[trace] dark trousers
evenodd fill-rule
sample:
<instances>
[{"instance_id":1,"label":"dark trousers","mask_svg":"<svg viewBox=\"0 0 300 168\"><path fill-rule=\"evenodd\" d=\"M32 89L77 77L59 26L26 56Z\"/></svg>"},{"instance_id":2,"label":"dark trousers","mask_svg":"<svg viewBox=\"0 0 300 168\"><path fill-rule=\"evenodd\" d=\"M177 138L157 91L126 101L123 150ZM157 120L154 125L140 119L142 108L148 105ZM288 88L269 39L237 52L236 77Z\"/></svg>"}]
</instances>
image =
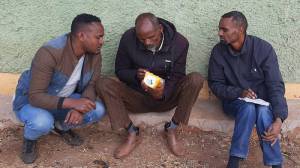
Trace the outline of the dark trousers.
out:
<instances>
[{"instance_id":1,"label":"dark trousers","mask_svg":"<svg viewBox=\"0 0 300 168\"><path fill-rule=\"evenodd\" d=\"M124 83L114 79L107 77L101 77L97 83L97 92L100 97L104 102L106 109L111 121L112 129L117 130L121 128L126 128L131 121L128 114L130 112L135 113L158 112L163 112L168 111L176 107L175 113L172 119L176 122L187 125L189 120L190 114L193 106L203 85L203 77L198 73L194 72L187 75L181 80L178 83L176 88L169 99L164 101L160 100L154 100L151 96L143 94L129 87Z\"/></svg>"}]
</instances>

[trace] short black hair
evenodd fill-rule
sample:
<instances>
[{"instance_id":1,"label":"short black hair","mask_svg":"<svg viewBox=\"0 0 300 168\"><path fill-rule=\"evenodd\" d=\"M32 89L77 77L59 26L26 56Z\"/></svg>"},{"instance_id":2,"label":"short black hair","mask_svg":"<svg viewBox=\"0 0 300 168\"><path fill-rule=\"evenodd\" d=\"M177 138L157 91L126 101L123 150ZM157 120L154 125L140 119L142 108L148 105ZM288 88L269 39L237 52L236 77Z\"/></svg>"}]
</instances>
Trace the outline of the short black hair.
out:
<instances>
[{"instance_id":1,"label":"short black hair","mask_svg":"<svg viewBox=\"0 0 300 168\"><path fill-rule=\"evenodd\" d=\"M137 16L136 20L135 21L135 26L141 21L145 20L146 19L150 21L154 27L160 26L158 25L160 24L158 19L154 14L147 12L149 13L143 13Z\"/></svg>"},{"instance_id":2,"label":"short black hair","mask_svg":"<svg viewBox=\"0 0 300 168\"><path fill-rule=\"evenodd\" d=\"M246 18L242 12L238 11L231 11L227 13L226 13L221 17L224 18L232 18L238 26L242 26L244 29L244 31L245 33L248 27L248 23Z\"/></svg>"},{"instance_id":3,"label":"short black hair","mask_svg":"<svg viewBox=\"0 0 300 168\"><path fill-rule=\"evenodd\" d=\"M83 13L84 14L80 14L75 17L72 22L71 27L71 34L74 35L76 34L81 26L92 23L93 22L100 22L101 24L101 21L99 17L89 14Z\"/></svg>"}]
</instances>

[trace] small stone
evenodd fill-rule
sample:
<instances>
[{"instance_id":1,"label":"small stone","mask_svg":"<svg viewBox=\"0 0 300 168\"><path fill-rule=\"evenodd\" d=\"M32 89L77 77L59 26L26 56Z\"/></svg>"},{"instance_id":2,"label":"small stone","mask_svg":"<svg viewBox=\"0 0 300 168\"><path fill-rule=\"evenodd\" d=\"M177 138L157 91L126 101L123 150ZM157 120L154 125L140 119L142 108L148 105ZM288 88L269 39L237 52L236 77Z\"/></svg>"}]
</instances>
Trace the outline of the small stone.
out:
<instances>
[{"instance_id":1,"label":"small stone","mask_svg":"<svg viewBox=\"0 0 300 168\"><path fill-rule=\"evenodd\" d=\"M93 163L96 164L100 165L101 161L99 160L94 160Z\"/></svg>"},{"instance_id":2,"label":"small stone","mask_svg":"<svg viewBox=\"0 0 300 168\"><path fill-rule=\"evenodd\" d=\"M173 162L175 166L179 166L180 164L180 162Z\"/></svg>"},{"instance_id":3,"label":"small stone","mask_svg":"<svg viewBox=\"0 0 300 168\"><path fill-rule=\"evenodd\" d=\"M104 168L109 168L109 164L106 162L102 160L94 160L93 163L99 165L103 166L101 167Z\"/></svg>"}]
</instances>

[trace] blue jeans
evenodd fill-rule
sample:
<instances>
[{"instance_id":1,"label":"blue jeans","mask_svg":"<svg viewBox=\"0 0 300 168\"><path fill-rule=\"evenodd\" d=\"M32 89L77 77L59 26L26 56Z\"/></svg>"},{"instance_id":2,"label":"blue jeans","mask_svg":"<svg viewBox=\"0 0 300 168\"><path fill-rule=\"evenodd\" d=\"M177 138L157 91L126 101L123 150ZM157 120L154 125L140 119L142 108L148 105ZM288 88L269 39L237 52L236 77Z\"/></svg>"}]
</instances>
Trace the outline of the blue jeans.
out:
<instances>
[{"instance_id":1,"label":"blue jeans","mask_svg":"<svg viewBox=\"0 0 300 168\"><path fill-rule=\"evenodd\" d=\"M84 114L82 123L77 125L69 125L64 123L64 119L68 113L69 109L57 110L48 110L32 106L28 104L22 107L21 110L15 112L17 117L20 121L24 123L24 138L31 140L35 140L39 138L40 136L48 134L54 127L54 125L58 124L62 130L67 130L72 128L79 127L92 123L99 121L104 115L105 114L105 110L104 106L102 102L97 101L95 102L96 106L96 109ZM80 94L73 94L69 97L76 98L80 98Z\"/></svg>"},{"instance_id":2,"label":"blue jeans","mask_svg":"<svg viewBox=\"0 0 300 168\"><path fill-rule=\"evenodd\" d=\"M279 139L272 147L271 142L263 141L261 135L267 130L269 126L273 123L274 119L271 109L269 107L246 102L241 100L235 100L233 101L224 101L223 106L224 112L235 117L235 125L231 145L230 152L230 156L234 156L239 157L244 159L247 157L249 148L249 142L253 127L256 123L256 128L260 141L260 145L263 152L263 158L264 164L268 166L281 164L283 160L282 158Z\"/></svg>"}]
</instances>

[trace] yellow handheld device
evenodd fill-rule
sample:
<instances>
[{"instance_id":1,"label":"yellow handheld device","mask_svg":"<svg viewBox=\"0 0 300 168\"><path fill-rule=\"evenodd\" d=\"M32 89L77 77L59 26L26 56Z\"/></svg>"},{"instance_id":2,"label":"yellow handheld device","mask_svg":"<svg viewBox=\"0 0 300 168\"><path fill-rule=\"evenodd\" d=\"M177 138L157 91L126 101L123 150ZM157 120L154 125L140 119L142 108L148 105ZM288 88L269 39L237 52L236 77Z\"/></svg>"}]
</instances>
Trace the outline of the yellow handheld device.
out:
<instances>
[{"instance_id":1,"label":"yellow handheld device","mask_svg":"<svg viewBox=\"0 0 300 168\"><path fill-rule=\"evenodd\" d=\"M143 81L147 86L154 89L161 86L164 82L164 80L158 76L150 72L146 72Z\"/></svg>"}]
</instances>

